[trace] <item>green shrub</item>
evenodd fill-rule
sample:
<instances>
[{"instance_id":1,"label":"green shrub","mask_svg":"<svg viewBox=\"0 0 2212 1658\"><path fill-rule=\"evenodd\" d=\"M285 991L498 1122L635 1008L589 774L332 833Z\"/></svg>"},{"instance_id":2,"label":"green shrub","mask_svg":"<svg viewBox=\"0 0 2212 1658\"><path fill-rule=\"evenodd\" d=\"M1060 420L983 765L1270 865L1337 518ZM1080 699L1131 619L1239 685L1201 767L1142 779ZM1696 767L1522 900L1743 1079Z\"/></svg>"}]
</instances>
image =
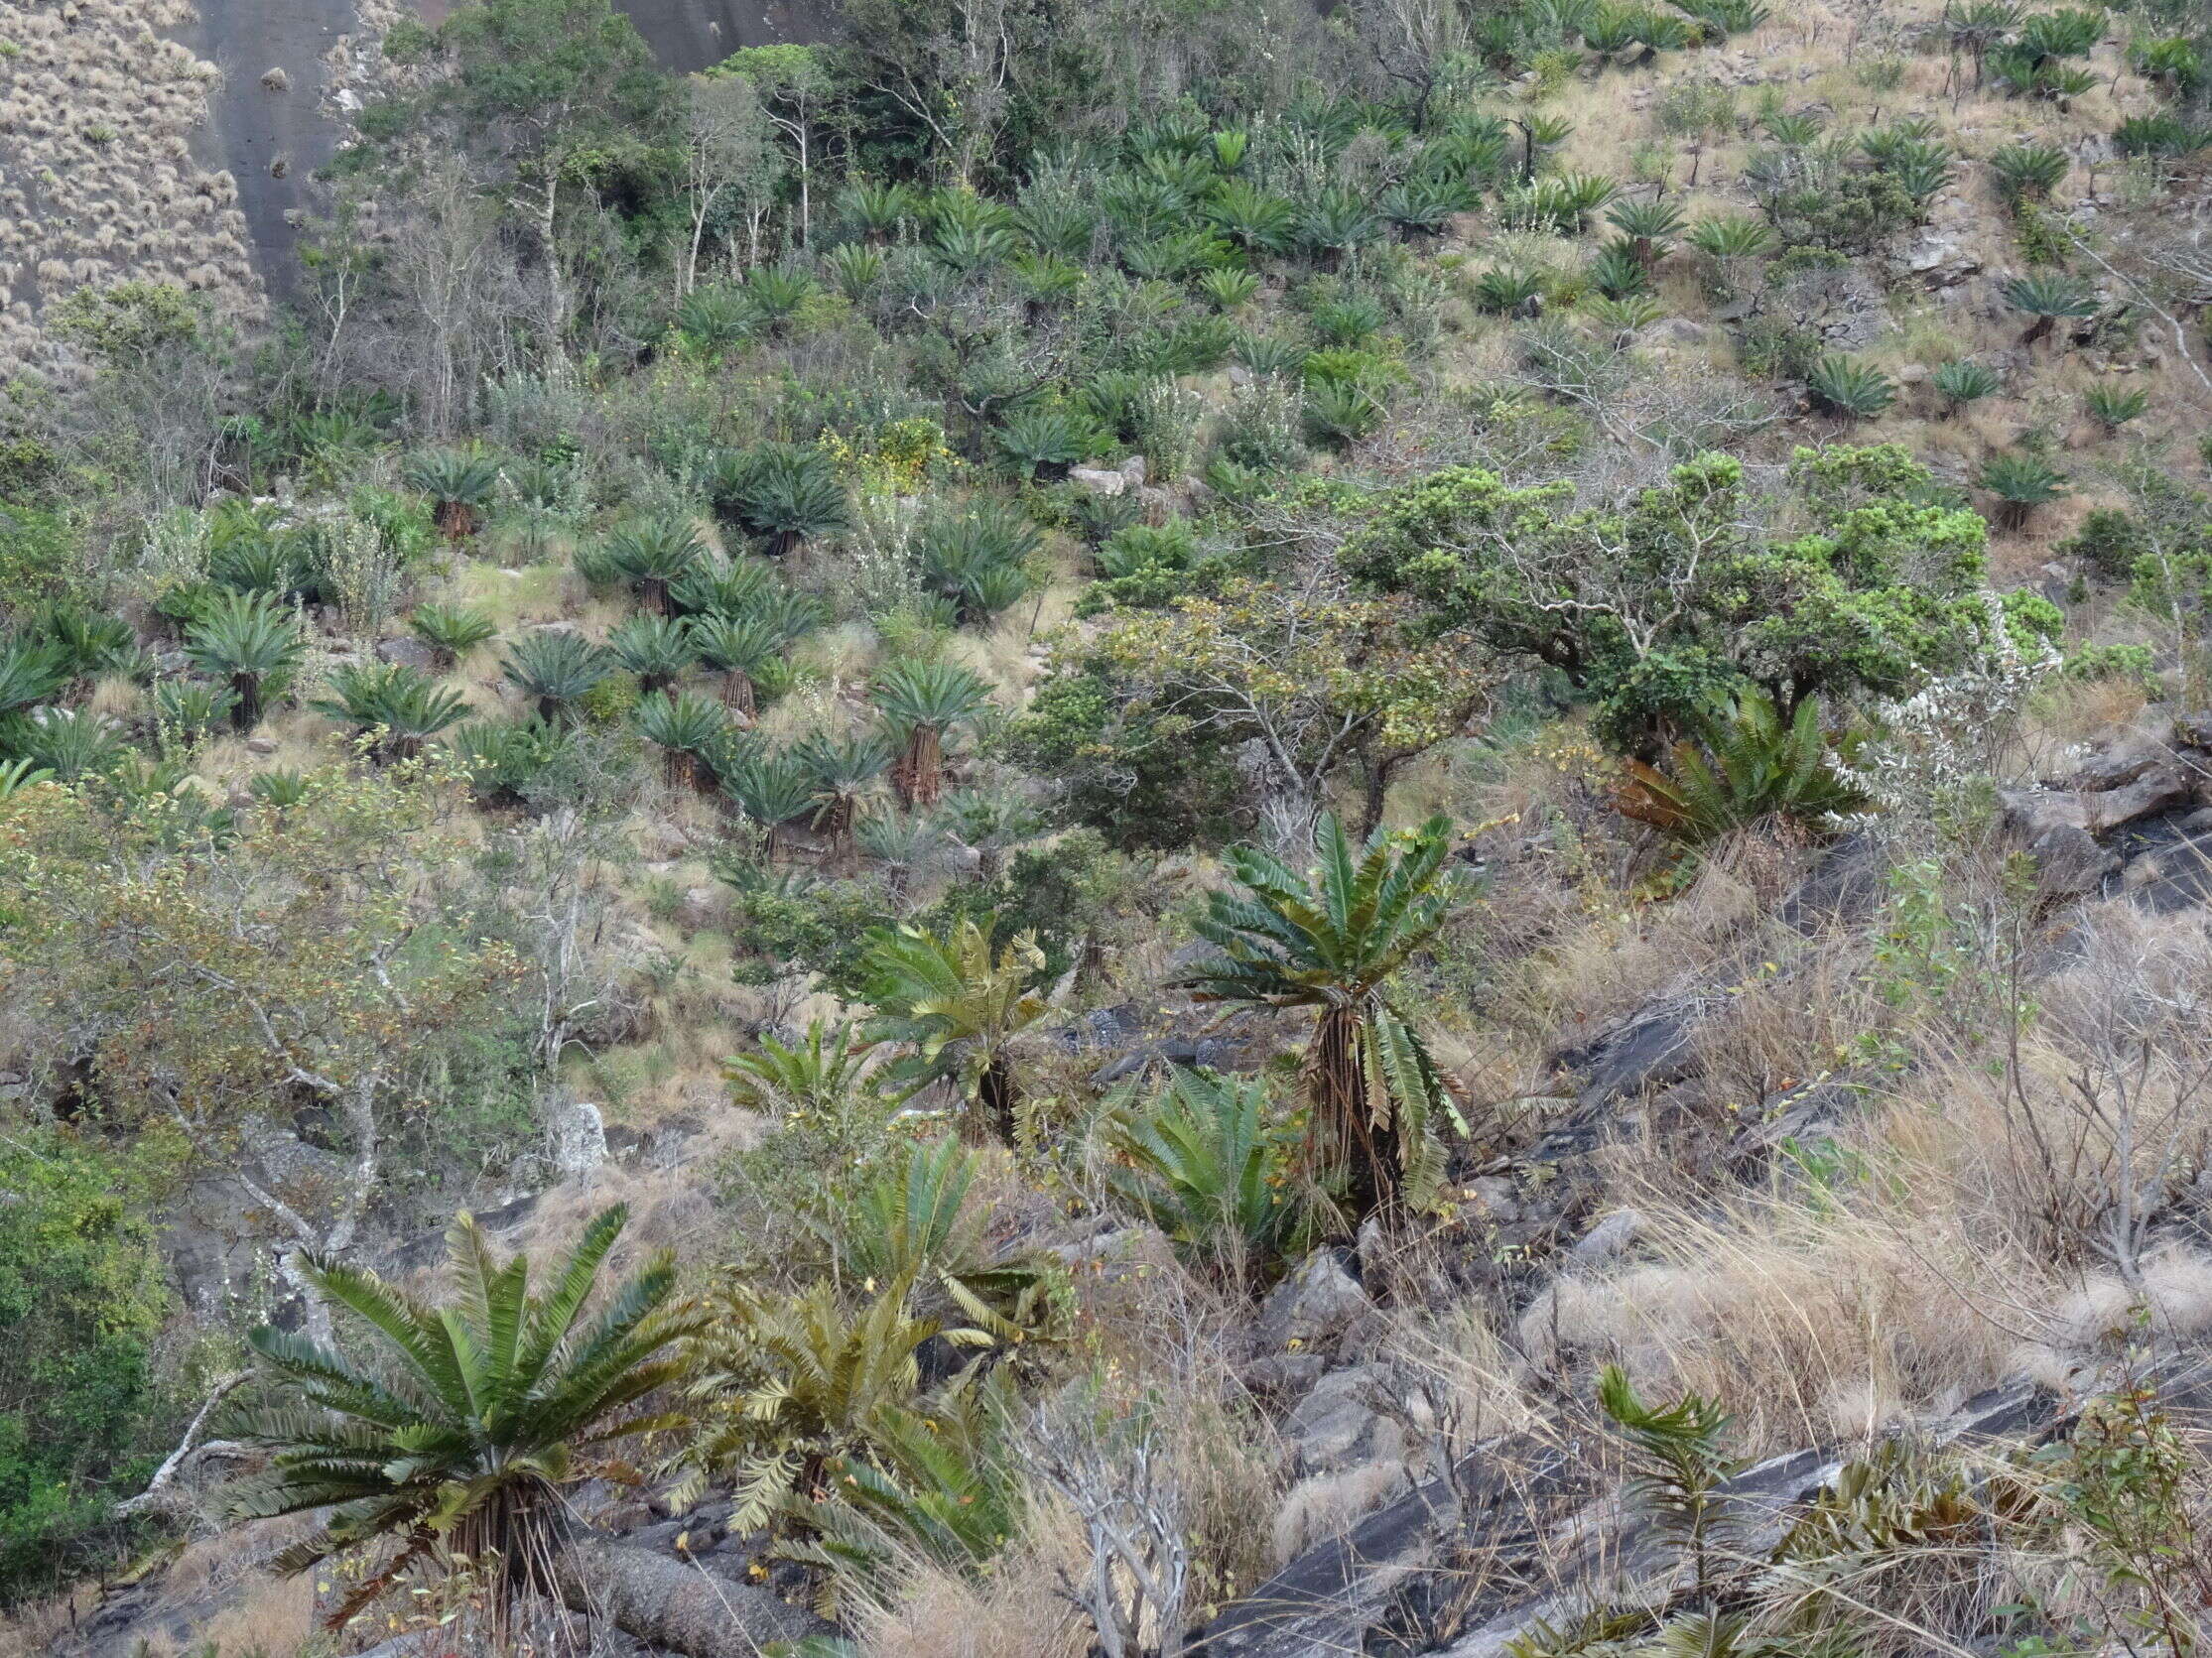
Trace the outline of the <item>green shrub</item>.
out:
<instances>
[{"instance_id":1,"label":"green shrub","mask_svg":"<svg viewBox=\"0 0 2212 1658\"><path fill-rule=\"evenodd\" d=\"M0 1605L110 1563L127 1531L113 1522L110 1506L150 1470L153 1459L143 1455L168 1427L155 1392L154 1352L168 1303L150 1206L129 1173L70 1136L18 1121L0 1143Z\"/></svg>"}]
</instances>

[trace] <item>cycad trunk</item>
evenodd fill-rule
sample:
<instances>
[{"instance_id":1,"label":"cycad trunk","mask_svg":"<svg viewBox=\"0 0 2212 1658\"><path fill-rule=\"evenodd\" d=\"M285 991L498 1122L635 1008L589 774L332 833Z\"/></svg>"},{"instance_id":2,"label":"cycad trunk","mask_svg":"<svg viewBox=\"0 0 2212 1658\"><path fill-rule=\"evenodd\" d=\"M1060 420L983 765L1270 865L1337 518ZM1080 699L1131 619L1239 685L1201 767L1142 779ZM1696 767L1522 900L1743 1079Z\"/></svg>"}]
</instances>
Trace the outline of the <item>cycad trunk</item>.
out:
<instances>
[{"instance_id":1,"label":"cycad trunk","mask_svg":"<svg viewBox=\"0 0 2212 1658\"><path fill-rule=\"evenodd\" d=\"M894 783L907 810L933 808L941 799L943 783L943 736L938 729L926 723L917 723L912 727L905 750L894 771Z\"/></svg>"},{"instance_id":2,"label":"cycad trunk","mask_svg":"<svg viewBox=\"0 0 2212 1658\"><path fill-rule=\"evenodd\" d=\"M725 707L742 715L749 721L757 711L755 688L750 675L740 670L731 670L724 673L722 680L722 700Z\"/></svg>"},{"instance_id":3,"label":"cycad trunk","mask_svg":"<svg viewBox=\"0 0 2212 1658\"><path fill-rule=\"evenodd\" d=\"M1011 1147L1015 1139L1016 1113L1020 1098L1019 1087L1010 1065L1003 1055L993 1054L986 1063L977 1081L976 1100L980 1116L990 1131L1004 1145Z\"/></svg>"},{"instance_id":4,"label":"cycad trunk","mask_svg":"<svg viewBox=\"0 0 2212 1658\"><path fill-rule=\"evenodd\" d=\"M443 500L437 503L434 516L436 526L449 542L457 543L469 539L475 533L475 511L469 503L455 500Z\"/></svg>"},{"instance_id":5,"label":"cycad trunk","mask_svg":"<svg viewBox=\"0 0 2212 1658\"><path fill-rule=\"evenodd\" d=\"M646 1645L693 1658L754 1658L763 1650L835 1633L833 1627L804 1609L788 1604L766 1590L716 1575L657 1552L596 1537L582 1537L569 1542L554 1559L554 1579L562 1601L573 1610L604 1619Z\"/></svg>"},{"instance_id":6,"label":"cycad trunk","mask_svg":"<svg viewBox=\"0 0 2212 1658\"><path fill-rule=\"evenodd\" d=\"M1369 1215L1398 1206L1402 1164L1398 1128L1388 1100L1371 1101L1363 1060L1365 1024L1359 1004L1349 1002L1329 1008L1317 1026L1306 1060L1311 1115L1308 1132L1308 1154L1317 1176L1337 1176L1343 1181L1345 1209L1354 1227Z\"/></svg>"},{"instance_id":7,"label":"cycad trunk","mask_svg":"<svg viewBox=\"0 0 2212 1658\"><path fill-rule=\"evenodd\" d=\"M250 732L260 721L263 709L261 675L254 673L238 673L231 676L230 685L234 699L231 714L234 731L242 734Z\"/></svg>"}]
</instances>

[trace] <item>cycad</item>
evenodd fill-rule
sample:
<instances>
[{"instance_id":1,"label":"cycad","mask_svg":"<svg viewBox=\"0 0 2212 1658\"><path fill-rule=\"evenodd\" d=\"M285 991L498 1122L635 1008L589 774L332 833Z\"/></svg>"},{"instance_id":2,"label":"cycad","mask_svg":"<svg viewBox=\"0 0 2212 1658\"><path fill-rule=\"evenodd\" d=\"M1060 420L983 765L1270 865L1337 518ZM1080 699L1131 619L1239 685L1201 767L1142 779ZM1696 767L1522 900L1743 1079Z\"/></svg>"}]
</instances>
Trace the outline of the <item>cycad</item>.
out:
<instances>
[{"instance_id":1,"label":"cycad","mask_svg":"<svg viewBox=\"0 0 2212 1658\"><path fill-rule=\"evenodd\" d=\"M572 734L536 716L513 723L478 719L455 728L448 740L450 752L466 774L472 794L483 804L516 807L526 804L530 787L558 763Z\"/></svg>"},{"instance_id":2,"label":"cycad","mask_svg":"<svg viewBox=\"0 0 2212 1658\"><path fill-rule=\"evenodd\" d=\"M1946 401L1946 412L1996 394L2002 387L2002 379L1995 369L1971 359L1963 359L1937 367L1931 378L1933 387Z\"/></svg>"},{"instance_id":3,"label":"cycad","mask_svg":"<svg viewBox=\"0 0 2212 1658\"><path fill-rule=\"evenodd\" d=\"M1286 1179L1291 1148L1270 1121L1266 1084L1175 1068L1161 1091L1147 1102L1123 1104L1101 1125L1103 1142L1121 1162L1107 1176L1117 1198L1164 1232L1190 1259L1233 1277L1294 1245L1305 1210Z\"/></svg>"},{"instance_id":4,"label":"cycad","mask_svg":"<svg viewBox=\"0 0 2212 1658\"><path fill-rule=\"evenodd\" d=\"M704 792L716 786L709 758L727 730L725 713L719 704L687 690L672 698L657 691L642 698L632 716L639 734L662 750L667 779L671 785L687 784Z\"/></svg>"},{"instance_id":5,"label":"cycad","mask_svg":"<svg viewBox=\"0 0 2212 1658\"><path fill-rule=\"evenodd\" d=\"M2149 408L2150 394L2146 388L2101 383L2090 388L2084 395L2084 406L2093 419L2110 434L2142 416Z\"/></svg>"},{"instance_id":6,"label":"cycad","mask_svg":"<svg viewBox=\"0 0 2212 1658\"><path fill-rule=\"evenodd\" d=\"M1631 1453L1633 1469L1628 1488L1686 1558L1690 1568L1694 1594L1708 1602L1715 1584L1715 1554L1738 1534L1735 1520L1723 1500L1722 1485L1742 1466L1720 1449L1730 1418L1714 1400L1688 1392L1670 1406L1658 1407L1643 1403L1620 1366L1608 1365L1600 1375L1599 1403Z\"/></svg>"},{"instance_id":7,"label":"cycad","mask_svg":"<svg viewBox=\"0 0 2212 1658\"><path fill-rule=\"evenodd\" d=\"M813 772L799 756L754 751L741 754L720 769L720 786L746 816L767 832L766 852L771 861L782 851L784 828L813 810L817 802L817 788Z\"/></svg>"},{"instance_id":8,"label":"cycad","mask_svg":"<svg viewBox=\"0 0 2212 1658\"><path fill-rule=\"evenodd\" d=\"M467 713L467 704L458 693L439 686L417 669L399 664L342 665L329 675L326 694L313 700L311 705L319 711L353 725L359 733L376 733L378 759L409 759L419 754L424 741L457 723Z\"/></svg>"},{"instance_id":9,"label":"cycad","mask_svg":"<svg viewBox=\"0 0 2212 1658\"><path fill-rule=\"evenodd\" d=\"M661 517L628 524L610 534L602 554L613 570L635 584L646 607L664 616L671 612L670 587L699 562L707 550L695 527L685 519Z\"/></svg>"},{"instance_id":10,"label":"cycad","mask_svg":"<svg viewBox=\"0 0 2212 1658\"><path fill-rule=\"evenodd\" d=\"M903 185L895 183L876 184L863 181L846 188L837 198L837 210L842 219L869 240L878 244L888 241L915 217L916 204L912 192Z\"/></svg>"},{"instance_id":11,"label":"cycad","mask_svg":"<svg viewBox=\"0 0 2212 1658\"><path fill-rule=\"evenodd\" d=\"M723 1061L722 1072L734 1102L777 1123L804 1120L819 1134L827 1128L846 1153L856 1153L861 1143L876 1139L891 1108L876 1078L887 1056L851 1024L827 1025L820 1019L811 1021L802 1041L787 1045L771 1034L761 1033L751 1050Z\"/></svg>"},{"instance_id":12,"label":"cycad","mask_svg":"<svg viewBox=\"0 0 2212 1658\"><path fill-rule=\"evenodd\" d=\"M1998 452L1987 458L1975 477L1976 484L1996 497L2000 504L1999 521L2003 527L2016 531L2025 529L2035 507L2056 500L2068 492L2064 476L2034 454L2014 450Z\"/></svg>"},{"instance_id":13,"label":"cycad","mask_svg":"<svg viewBox=\"0 0 2212 1658\"><path fill-rule=\"evenodd\" d=\"M772 557L788 556L810 540L844 529L848 520L846 488L831 457L818 447L766 443L749 452L735 502L737 514L746 529L763 539L763 551Z\"/></svg>"},{"instance_id":14,"label":"cycad","mask_svg":"<svg viewBox=\"0 0 2212 1658\"><path fill-rule=\"evenodd\" d=\"M1617 202L1608 212L1608 221L1623 234L1639 264L1647 268L1664 256L1672 240L1682 229L1685 220L1678 204L1663 197Z\"/></svg>"},{"instance_id":15,"label":"cycad","mask_svg":"<svg viewBox=\"0 0 2212 1658\"><path fill-rule=\"evenodd\" d=\"M2030 345L2050 334L2060 319L2086 319L2095 315L2100 307L2093 288L2076 278L2048 273L2025 276L2006 283L2001 291L2007 304L2036 319L2021 337L2021 345Z\"/></svg>"},{"instance_id":16,"label":"cycad","mask_svg":"<svg viewBox=\"0 0 2212 1658\"><path fill-rule=\"evenodd\" d=\"M1778 237L1771 227L1760 219L1739 214L1700 220L1687 232L1687 239L1694 249L1719 262L1760 257L1778 247Z\"/></svg>"},{"instance_id":17,"label":"cycad","mask_svg":"<svg viewBox=\"0 0 2212 1658\"><path fill-rule=\"evenodd\" d=\"M924 589L953 603L957 621L964 625L984 621L1019 600L1029 588L1026 565L1041 543L1035 526L1015 508L985 502L959 514L941 513L925 521L915 535L914 548Z\"/></svg>"},{"instance_id":18,"label":"cycad","mask_svg":"<svg viewBox=\"0 0 2212 1658\"><path fill-rule=\"evenodd\" d=\"M882 735L869 730L835 736L817 732L793 744L790 753L807 771L813 782L814 828L829 838L831 863L849 869L854 861L853 828L861 800L892 763L892 750Z\"/></svg>"},{"instance_id":19,"label":"cycad","mask_svg":"<svg viewBox=\"0 0 2212 1658\"><path fill-rule=\"evenodd\" d=\"M1306 1158L1315 1177L1342 1188L1352 1226L1373 1212L1398 1212L1425 1197L1439 1173L1440 1117L1465 1128L1424 1044L1388 995L1387 980L1444 925L1454 888L1445 868L1451 827L1439 816L1404 836L1377 829L1356 855L1334 816L1323 820L1317 839L1320 866L1302 876L1258 847L1236 846L1226 854L1237 889L1213 892L1197 931L1219 953L1180 982L1203 998L1315 1011L1304 1067L1310 1110Z\"/></svg>"},{"instance_id":20,"label":"cycad","mask_svg":"<svg viewBox=\"0 0 2212 1658\"><path fill-rule=\"evenodd\" d=\"M1061 477L1070 466L1087 458L1097 446L1098 436L1074 409L1029 403L1009 410L993 435L993 442L1019 477L1027 480L1044 473Z\"/></svg>"},{"instance_id":21,"label":"cycad","mask_svg":"<svg viewBox=\"0 0 2212 1658\"><path fill-rule=\"evenodd\" d=\"M1895 400L1895 385L1881 371L1838 352L1821 356L1806 376L1807 389L1819 405L1833 415L1852 421L1871 419L1887 410Z\"/></svg>"},{"instance_id":22,"label":"cycad","mask_svg":"<svg viewBox=\"0 0 2212 1658\"><path fill-rule=\"evenodd\" d=\"M942 662L913 662L896 664L879 675L872 689L872 701L904 744L892 773L893 783L907 809L935 807L942 793L946 735L956 727L973 719L988 703L989 688L979 676L957 664Z\"/></svg>"},{"instance_id":23,"label":"cycad","mask_svg":"<svg viewBox=\"0 0 2212 1658\"><path fill-rule=\"evenodd\" d=\"M572 704L589 693L615 670L605 650L576 634L561 629L526 633L510 643L501 666L503 676L524 695L535 700L539 716L550 723L565 719Z\"/></svg>"},{"instance_id":24,"label":"cycad","mask_svg":"<svg viewBox=\"0 0 2212 1658\"><path fill-rule=\"evenodd\" d=\"M1268 192L1245 179L1233 177L1222 180L1202 209L1224 234L1249 253L1276 253L1287 248L1297 229L1298 211L1288 199Z\"/></svg>"},{"instance_id":25,"label":"cycad","mask_svg":"<svg viewBox=\"0 0 2212 1658\"><path fill-rule=\"evenodd\" d=\"M982 1331L908 1316L906 1283L888 1283L857 1313L846 1310L827 1280L800 1295L773 1299L729 1278L698 1303L694 1315L702 1331L691 1346L688 1394L701 1426L670 1499L687 1505L703 1494L711 1477L731 1482L737 1504L728 1524L740 1533L787 1522L795 1507L830 1497L829 1469L844 1458L866 1456L887 1414L913 1405L922 1383L917 1351L934 1338L956 1345L991 1345L992 1339Z\"/></svg>"},{"instance_id":26,"label":"cycad","mask_svg":"<svg viewBox=\"0 0 2212 1658\"><path fill-rule=\"evenodd\" d=\"M949 1136L934 1145L914 1145L903 1163L886 1165L847 1203L837 1208L830 1228L841 1266L849 1278L870 1284L904 1283L917 1311L936 1311L1006 1339L1022 1340L1037 1333L1048 1316L1047 1279L1033 1259L990 1248L982 1239L982 1214L969 1203L979 1157Z\"/></svg>"},{"instance_id":27,"label":"cycad","mask_svg":"<svg viewBox=\"0 0 2212 1658\"><path fill-rule=\"evenodd\" d=\"M449 541L459 542L474 535L481 511L492 502L500 475L494 462L472 449L447 449L430 450L410 458L402 470L402 482L432 500L434 521Z\"/></svg>"},{"instance_id":28,"label":"cycad","mask_svg":"<svg viewBox=\"0 0 2212 1658\"><path fill-rule=\"evenodd\" d=\"M296 1574L349 1548L389 1542L400 1546L331 1615L337 1627L418 1562L442 1552L465 1558L488 1574L498 1638L516 1596L551 1582L565 1541L561 1489L593 1474L598 1456L623 1441L676 1426L677 1418L647 1409L643 1401L680 1375L670 1350L698 1330L698 1322L666 1311L677 1280L672 1255L660 1251L586 1319L601 1266L626 1222L626 1211L616 1207L594 1217L543 1295L532 1295L526 1258L497 1264L481 1231L464 1212L449 1229L447 1298L435 1305L354 1266L303 1256L299 1271L356 1338L344 1350L264 1325L249 1337L271 1403L242 1417L230 1437L271 1454L267 1469L233 1489L232 1510L243 1519L315 1513L319 1529L276 1557L277 1571Z\"/></svg>"},{"instance_id":29,"label":"cycad","mask_svg":"<svg viewBox=\"0 0 2212 1658\"><path fill-rule=\"evenodd\" d=\"M2070 167L2070 156L2057 146L2020 141L2001 148L1990 156L1990 166L2004 199L2016 208L2024 202L2046 198L2064 179Z\"/></svg>"},{"instance_id":30,"label":"cycad","mask_svg":"<svg viewBox=\"0 0 2212 1658\"><path fill-rule=\"evenodd\" d=\"M227 687L199 680L164 679L153 687L151 698L154 725L162 743L195 744L211 733L228 716L235 698Z\"/></svg>"},{"instance_id":31,"label":"cycad","mask_svg":"<svg viewBox=\"0 0 2212 1658\"><path fill-rule=\"evenodd\" d=\"M941 936L910 928L874 931L867 939L865 998L877 1011L866 1029L871 1038L908 1044L914 1052L892 1072L914 1090L939 1078L957 1080L972 1106L978 1126L1011 1145L1021 1093L1010 1051L1014 1039L1046 1012L1045 1000L1028 986L1045 961L1031 935L1021 934L999 949L993 946L994 917L979 922L963 919Z\"/></svg>"},{"instance_id":32,"label":"cycad","mask_svg":"<svg viewBox=\"0 0 2212 1658\"><path fill-rule=\"evenodd\" d=\"M260 722L266 700L282 694L304 655L305 644L295 615L266 593L224 591L211 595L186 636L186 653L195 668L227 683L235 699L232 713L233 728L243 734Z\"/></svg>"},{"instance_id":33,"label":"cycad","mask_svg":"<svg viewBox=\"0 0 2212 1658\"><path fill-rule=\"evenodd\" d=\"M757 711L758 686L763 674L780 665L787 635L775 619L762 615L695 614L688 622L690 646L702 663L720 676L723 704L749 719Z\"/></svg>"},{"instance_id":34,"label":"cycad","mask_svg":"<svg viewBox=\"0 0 2212 1658\"><path fill-rule=\"evenodd\" d=\"M1519 314L1529 309L1542 293L1544 279L1537 273L1500 266L1485 271L1475 280L1473 292L1476 305L1485 312L1498 315Z\"/></svg>"},{"instance_id":35,"label":"cycad","mask_svg":"<svg viewBox=\"0 0 2212 1658\"><path fill-rule=\"evenodd\" d=\"M1818 698L1805 698L1786 720L1767 692L1749 687L1726 708L1708 709L1696 720L1692 735L1675 744L1663 767L1632 760L1615 798L1618 811L1687 846L1703 845L1760 818L1782 817L1808 829L1822 829L1867 805L1867 796L1831 760Z\"/></svg>"},{"instance_id":36,"label":"cycad","mask_svg":"<svg viewBox=\"0 0 2212 1658\"><path fill-rule=\"evenodd\" d=\"M1323 189L1297 218L1298 237L1305 246L1332 262L1351 250L1375 239L1381 225L1359 191L1334 186Z\"/></svg>"},{"instance_id":37,"label":"cycad","mask_svg":"<svg viewBox=\"0 0 2212 1658\"><path fill-rule=\"evenodd\" d=\"M1242 267L1225 266L1202 271L1196 279L1196 288L1218 312L1231 313L1238 311L1256 297L1261 286L1258 274Z\"/></svg>"},{"instance_id":38,"label":"cycad","mask_svg":"<svg viewBox=\"0 0 2212 1658\"><path fill-rule=\"evenodd\" d=\"M745 557L724 563L700 561L669 586L672 607L686 615L737 617L753 613L781 588L774 569L759 558Z\"/></svg>"},{"instance_id":39,"label":"cycad","mask_svg":"<svg viewBox=\"0 0 2212 1658\"><path fill-rule=\"evenodd\" d=\"M42 702L57 695L65 681L65 665L62 651L50 641L32 641L19 637L0 642L0 714L10 713Z\"/></svg>"},{"instance_id":40,"label":"cycad","mask_svg":"<svg viewBox=\"0 0 2212 1658\"><path fill-rule=\"evenodd\" d=\"M498 629L488 613L478 607L455 603L429 602L419 606L408 618L410 630L432 651L441 667L450 668L463 655L497 636Z\"/></svg>"},{"instance_id":41,"label":"cycad","mask_svg":"<svg viewBox=\"0 0 2212 1658\"><path fill-rule=\"evenodd\" d=\"M663 615L647 613L628 617L608 630L605 645L608 652L625 671L637 676L642 693L650 694L663 690L697 659L693 633L685 622Z\"/></svg>"},{"instance_id":42,"label":"cycad","mask_svg":"<svg viewBox=\"0 0 2212 1658\"><path fill-rule=\"evenodd\" d=\"M64 784L74 784L109 774L130 753L128 746L103 716L89 709L49 708L19 724L11 739L20 757Z\"/></svg>"}]
</instances>

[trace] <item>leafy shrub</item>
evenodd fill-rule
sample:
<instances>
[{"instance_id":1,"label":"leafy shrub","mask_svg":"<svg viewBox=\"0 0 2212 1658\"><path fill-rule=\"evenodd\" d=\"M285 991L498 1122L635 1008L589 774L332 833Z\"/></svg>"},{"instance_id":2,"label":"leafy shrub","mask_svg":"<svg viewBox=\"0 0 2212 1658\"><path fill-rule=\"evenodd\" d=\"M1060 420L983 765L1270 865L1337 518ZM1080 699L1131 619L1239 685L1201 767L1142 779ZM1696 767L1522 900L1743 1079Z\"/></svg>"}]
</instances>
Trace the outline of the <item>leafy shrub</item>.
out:
<instances>
[{"instance_id":1,"label":"leafy shrub","mask_svg":"<svg viewBox=\"0 0 2212 1658\"><path fill-rule=\"evenodd\" d=\"M168 1305L152 1212L129 1169L116 1166L76 1138L19 1121L0 1144L0 1311L8 1339L0 1346L0 1605L51 1588L112 1559L128 1532L113 1521L110 1507L151 1466L150 1451L166 1426L156 1393L155 1346Z\"/></svg>"}]
</instances>

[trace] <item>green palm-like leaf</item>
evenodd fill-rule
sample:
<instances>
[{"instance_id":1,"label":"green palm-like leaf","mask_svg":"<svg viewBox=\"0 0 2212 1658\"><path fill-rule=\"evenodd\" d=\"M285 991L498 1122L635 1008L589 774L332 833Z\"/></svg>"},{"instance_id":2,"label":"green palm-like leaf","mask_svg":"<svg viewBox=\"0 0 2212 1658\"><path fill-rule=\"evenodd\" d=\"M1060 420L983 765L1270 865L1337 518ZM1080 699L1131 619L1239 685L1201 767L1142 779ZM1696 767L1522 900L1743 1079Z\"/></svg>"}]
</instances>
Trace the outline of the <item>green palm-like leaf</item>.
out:
<instances>
[{"instance_id":1,"label":"green palm-like leaf","mask_svg":"<svg viewBox=\"0 0 2212 1658\"><path fill-rule=\"evenodd\" d=\"M471 1217L461 1213L449 1231L446 1299L434 1305L347 1263L302 1257L302 1275L357 1339L339 1350L268 1326L251 1333L266 1401L240 1415L232 1436L271 1453L267 1469L232 1487L230 1504L238 1514L265 1517L326 1509L322 1529L280 1557L279 1570L297 1572L354 1545L398 1538L410 1559L441 1538L471 1558L497 1557L502 1600L519 1590L527 1566L550 1542L559 1487L589 1471L575 1453L671 1425L666 1415L623 1415L630 1403L674 1380L673 1349L698 1332L696 1321L669 1313L675 1270L664 1253L617 1290L582 1338L574 1331L627 1213L614 1208L590 1221L546 1299L531 1296L527 1260L496 1261Z\"/></svg>"}]
</instances>

